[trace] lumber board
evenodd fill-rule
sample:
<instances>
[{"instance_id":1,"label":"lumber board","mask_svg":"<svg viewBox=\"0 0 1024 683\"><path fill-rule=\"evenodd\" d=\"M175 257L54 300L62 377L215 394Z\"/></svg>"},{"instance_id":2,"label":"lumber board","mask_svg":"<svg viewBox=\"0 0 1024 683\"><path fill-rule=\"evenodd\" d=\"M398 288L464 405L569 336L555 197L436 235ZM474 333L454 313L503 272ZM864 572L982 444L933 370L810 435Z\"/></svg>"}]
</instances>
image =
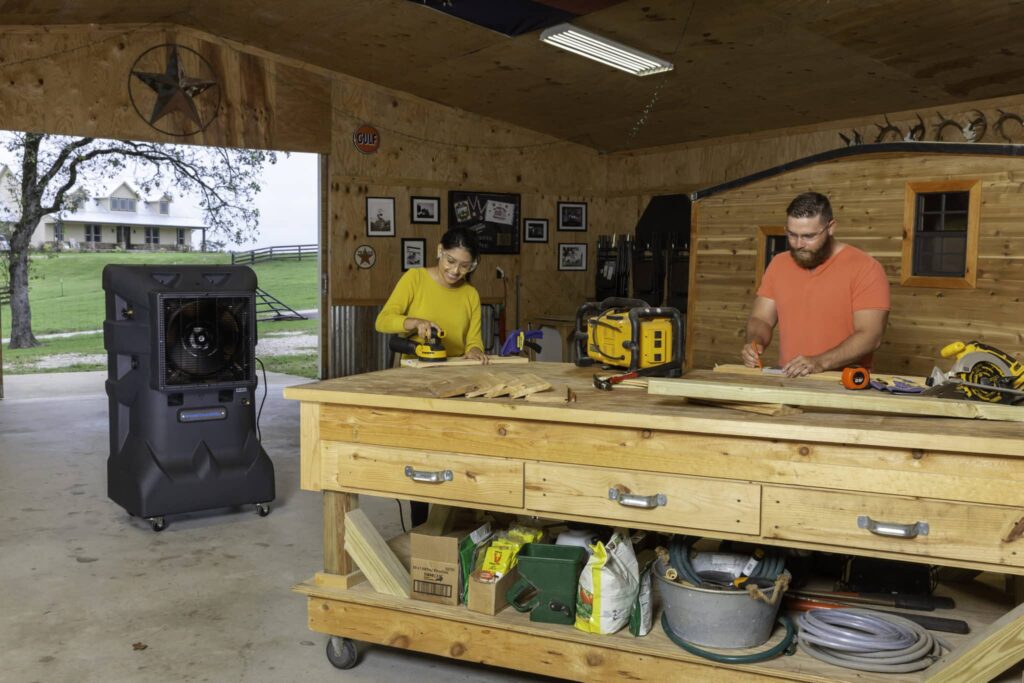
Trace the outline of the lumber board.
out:
<instances>
[{"instance_id":1,"label":"lumber board","mask_svg":"<svg viewBox=\"0 0 1024 683\"><path fill-rule=\"evenodd\" d=\"M355 562L375 591L398 597L411 597L411 578L407 570L362 510L356 509L345 514L346 534L345 549Z\"/></svg>"},{"instance_id":2,"label":"lumber board","mask_svg":"<svg viewBox=\"0 0 1024 683\"><path fill-rule=\"evenodd\" d=\"M445 379L435 382L431 382L428 386L430 393L437 398L448 398L465 395L465 394L476 390L478 386L477 382L473 380L457 380Z\"/></svg>"},{"instance_id":3,"label":"lumber board","mask_svg":"<svg viewBox=\"0 0 1024 683\"><path fill-rule=\"evenodd\" d=\"M1024 422L1024 407L998 405L966 400L937 398L917 395L892 396L872 390L850 391L839 386L833 387L805 378L731 377L726 374L693 370L681 379L650 379L648 389L649 394L688 398L756 403L770 403L854 411L893 413L892 414Z\"/></svg>"},{"instance_id":4,"label":"lumber board","mask_svg":"<svg viewBox=\"0 0 1024 683\"><path fill-rule=\"evenodd\" d=\"M1021 660L1021 653L1024 648L1024 604L1021 604L981 631L977 631L957 649L945 655L926 671L924 680L930 683L956 683L962 681L975 681L990 680Z\"/></svg>"},{"instance_id":5,"label":"lumber board","mask_svg":"<svg viewBox=\"0 0 1024 683\"><path fill-rule=\"evenodd\" d=\"M738 411L773 416L785 416L802 414L804 411L798 407L783 404L773 403L756 404L728 401L721 401L697 399L688 399L690 402L700 404L726 408Z\"/></svg>"},{"instance_id":6,"label":"lumber board","mask_svg":"<svg viewBox=\"0 0 1024 683\"><path fill-rule=\"evenodd\" d=\"M562 404L574 402L576 399L576 393L567 385L554 386L551 391L528 394L524 398L525 401L533 403L541 403Z\"/></svg>"},{"instance_id":7,"label":"lumber board","mask_svg":"<svg viewBox=\"0 0 1024 683\"><path fill-rule=\"evenodd\" d=\"M463 367L468 366L479 367L486 364L481 361L460 357L453 357L441 362L431 362L413 358L402 359L401 364L404 367L415 368L426 368ZM502 356L487 356L488 360L487 365L514 365L525 364L530 362L529 358L520 356L500 357Z\"/></svg>"},{"instance_id":8,"label":"lumber board","mask_svg":"<svg viewBox=\"0 0 1024 683\"><path fill-rule=\"evenodd\" d=\"M716 364L713 369L714 372L759 377L778 373L767 372L778 368L751 368L738 364ZM870 371L871 378L882 380L890 383L896 378L915 383L921 386L925 386L925 377L903 374L889 374ZM842 371L825 371L824 372L807 375L806 379L818 380L835 384L841 383Z\"/></svg>"},{"instance_id":9,"label":"lumber board","mask_svg":"<svg viewBox=\"0 0 1024 683\"><path fill-rule=\"evenodd\" d=\"M510 398L523 398L529 395L551 390L553 386L549 382L532 373L528 373L521 377L522 383L515 390L510 393Z\"/></svg>"}]
</instances>

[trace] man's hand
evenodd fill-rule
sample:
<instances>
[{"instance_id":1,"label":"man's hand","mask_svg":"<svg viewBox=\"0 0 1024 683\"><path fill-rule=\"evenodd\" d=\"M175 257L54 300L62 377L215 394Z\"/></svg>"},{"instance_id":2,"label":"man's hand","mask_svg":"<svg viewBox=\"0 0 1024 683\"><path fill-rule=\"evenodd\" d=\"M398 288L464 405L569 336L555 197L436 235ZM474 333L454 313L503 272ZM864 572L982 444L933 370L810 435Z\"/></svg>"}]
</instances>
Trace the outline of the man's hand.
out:
<instances>
[{"instance_id":1,"label":"man's hand","mask_svg":"<svg viewBox=\"0 0 1024 683\"><path fill-rule=\"evenodd\" d=\"M475 347L468 350L465 354L465 358L478 361L485 365L490 363L488 356L480 349Z\"/></svg>"},{"instance_id":2,"label":"man's hand","mask_svg":"<svg viewBox=\"0 0 1024 683\"><path fill-rule=\"evenodd\" d=\"M796 356L787 363L782 369L784 374L789 377L799 377L821 372L827 369L818 356Z\"/></svg>"},{"instance_id":3,"label":"man's hand","mask_svg":"<svg viewBox=\"0 0 1024 683\"><path fill-rule=\"evenodd\" d=\"M742 360L745 366L753 368L762 366L760 356L763 351L763 347L757 342L749 342L743 346L741 353Z\"/></svg>"}]
</instances>

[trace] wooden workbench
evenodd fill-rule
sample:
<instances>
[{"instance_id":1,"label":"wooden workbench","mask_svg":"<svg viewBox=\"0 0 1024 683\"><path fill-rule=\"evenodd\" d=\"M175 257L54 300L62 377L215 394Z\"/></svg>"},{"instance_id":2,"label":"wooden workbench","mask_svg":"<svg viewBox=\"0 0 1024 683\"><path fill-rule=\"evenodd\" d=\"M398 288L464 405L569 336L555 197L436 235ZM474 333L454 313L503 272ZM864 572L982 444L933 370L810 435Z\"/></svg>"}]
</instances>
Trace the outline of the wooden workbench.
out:
<instances>
[{"instance_id":1,"label":"wooden workbench","mask_svg":"<svg viewBox=\"0 0 1024 683\"><path fill-rule=\"evenodd\" d=\"M723 666L688 654L667 640L658 625L647 638L590 635L569 627L536 624L511 609L490 618L464 609L381 595L370 590L344 551L344 513L356 506L360 493L531 515L1024 575L1024 424L1010 422L827 412L772 417L707 406L627 388L604 392L592 388L592 371L565 364L534 363L501 368L504 373L531 372L575 390L579 401L563 405L532 404L510 399L434 399L426 386L439 378L467 379L474 368L395 369L287 388L284 396L301 401L301 487L324 494L324 570L296 588L308 596L310 627L318 632L583 681L620 680L624 671L644 680L917 681L923 677L863 674L822 664L801 653L756 665ZM956 615L972 623L972 641L926 671L925 680L948 681L987 680L1023 658L1024 609L974 602ZM929 529L913 538L879 536L858 525L858 518ZM665 494L668 504L648 509L621 506L607 495L614 487L642 496ZM453 470L452 480L437 484L415 482L404 474L406 466L423 471Z\"/></svg>"}]
</instances>

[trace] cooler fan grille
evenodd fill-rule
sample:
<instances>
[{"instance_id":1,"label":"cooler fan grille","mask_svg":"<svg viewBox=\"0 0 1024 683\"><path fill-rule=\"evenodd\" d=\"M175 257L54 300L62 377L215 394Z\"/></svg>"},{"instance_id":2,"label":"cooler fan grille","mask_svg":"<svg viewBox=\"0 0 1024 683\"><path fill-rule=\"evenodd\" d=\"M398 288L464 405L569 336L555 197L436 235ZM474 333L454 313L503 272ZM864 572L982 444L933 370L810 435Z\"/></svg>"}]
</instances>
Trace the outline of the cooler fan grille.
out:
<instances>
[{"instance_id":1,"label":"cooler fan grille","mask_svg":"<svg viewBox=\"0 0 1024 683\"><path fill-rule=\"evenodd\" d=\"M175 297L162 297L161 307L160 352L162 388L180 388L188 386L206 386L249 381L252 377L253 345L251 323L252 297Z\"/></svg>"}]
</instances>

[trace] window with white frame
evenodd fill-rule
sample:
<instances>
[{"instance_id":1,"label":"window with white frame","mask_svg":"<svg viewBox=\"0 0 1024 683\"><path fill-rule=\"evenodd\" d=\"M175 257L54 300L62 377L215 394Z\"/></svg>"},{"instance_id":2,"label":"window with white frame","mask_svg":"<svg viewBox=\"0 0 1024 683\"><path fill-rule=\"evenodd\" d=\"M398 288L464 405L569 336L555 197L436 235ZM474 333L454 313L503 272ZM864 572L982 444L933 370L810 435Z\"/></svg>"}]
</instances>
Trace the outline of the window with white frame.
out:
<instances>
[{"instance_id":1,"label":"window with white frame","mask_svg":"<svg viewBox=\"0 0 1024 683\"><path fill-rule=\"evenodd\" d=\"M186 229L178 228L177 231L177 246L181 247L186 245Z\"/></svg>"},{"instance_id":2,"label":"window with white frame","mask_svg":"<svg viewBox=\"0 0 1024 683\"><path fill-rule=\"evenodd\" d=\"M110 207L112 211L136 212L136 199L129 198L110 197Z\"/></svg>"},{"instance_id":3,"label":"window with white frame","mask_svg":"<svg viewBox=\"0 0 1024 683\"><path fill-rule=\"evenodd\" d=\"M158 245L160 242L160 232L159 228L147 227L145 229L145 243L148 245Z\"/></svg>"},{"instance_id":4,"label":"window with white frame","mask_svg":"<svg viewBox=\"0 0 1024 683\"><path fill-rule=\"evenodd\" d=\"M64 240L64 225L62 221L58 221L54 223L54 241L60 242Z\"/></svg>"},{"instance_id":5,"label":"window with white frame","mask_svg":"<svg viewBox=\"0 0 1024 683\"><path fill-rule=\"evenodd\" d=\"M85 230L85 242L90 243L97 243L101 242L101 226L96 224L87 224L84 226Z\"/></svg>"},{"instance_id":6,"label":"window with white frame","mask_svg":"<svg viewBox=\"0 0 1024 683\"><path fill-rule=\"evenodd\" d=\"M159 200L159 213L163 215L169 214L169 200Z\"/></svg>"}]
</instances>

